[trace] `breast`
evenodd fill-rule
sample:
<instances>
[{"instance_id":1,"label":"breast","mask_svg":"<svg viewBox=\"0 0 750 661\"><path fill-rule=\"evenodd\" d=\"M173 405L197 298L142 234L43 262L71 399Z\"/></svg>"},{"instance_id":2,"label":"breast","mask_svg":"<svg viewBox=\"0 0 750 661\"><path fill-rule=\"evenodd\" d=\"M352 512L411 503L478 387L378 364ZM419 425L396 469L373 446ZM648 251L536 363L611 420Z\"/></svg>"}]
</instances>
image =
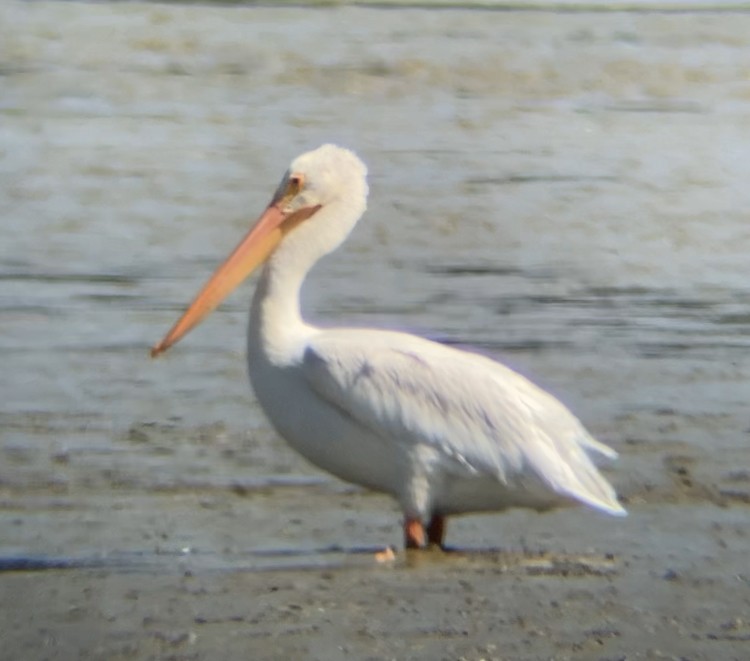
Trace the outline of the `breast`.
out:
<instances>
[{"instance_id":1,"label":"breast","mask_svg":"<svg viewBox=\"0 0 750 661\"><path fill-rule=\"evenodd\" d=\"M318 397L306 383L304 377L296 366L279 367L271 364L262 356L248 354L249 373L252 386L264 412L278 434L297 452L311 463L345 481L377 491L388 493L398 498L400 489L406 479L404 473L407 463L404 450L392 439L380 436L364 428L345 413Z\"/></svg>"}]
</instances>

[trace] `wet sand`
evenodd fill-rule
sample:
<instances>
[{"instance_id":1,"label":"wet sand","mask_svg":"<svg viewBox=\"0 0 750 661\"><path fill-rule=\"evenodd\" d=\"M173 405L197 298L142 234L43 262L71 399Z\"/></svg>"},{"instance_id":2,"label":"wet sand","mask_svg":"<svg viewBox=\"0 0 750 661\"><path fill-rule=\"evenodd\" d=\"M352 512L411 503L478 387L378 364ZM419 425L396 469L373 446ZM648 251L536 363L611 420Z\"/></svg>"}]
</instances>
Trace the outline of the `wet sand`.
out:
<instances>
[{"instance_id":1,"label":"wet sand","mask_svg":"<svg viewBox=\"0 0 750 661\"><path fill-rule=\"evenodd\" d=\"M748 246L750 90L747 63L750 15L744 13L532 12L345 8L289 9L127 4L9 3L0 7L0 198L4 230L0 250L0 659L744 659L750 657L750 431ZM500 357L559 395L621 459L605 469L631 514L623 521L582 509L459 518L448 527L448 553L398 554L394 564L375 564L373 551L400 543L399 512L389 499L339 483L299 460L270 430L247 386L243 350L249 285L164 360L149 361L147 351L264 204L290 158L327 140L356 148L371 168L369 213L344 248L317 268L305 290L305 310L317 321L410 329Z\"/></svg>"}]
</instances>

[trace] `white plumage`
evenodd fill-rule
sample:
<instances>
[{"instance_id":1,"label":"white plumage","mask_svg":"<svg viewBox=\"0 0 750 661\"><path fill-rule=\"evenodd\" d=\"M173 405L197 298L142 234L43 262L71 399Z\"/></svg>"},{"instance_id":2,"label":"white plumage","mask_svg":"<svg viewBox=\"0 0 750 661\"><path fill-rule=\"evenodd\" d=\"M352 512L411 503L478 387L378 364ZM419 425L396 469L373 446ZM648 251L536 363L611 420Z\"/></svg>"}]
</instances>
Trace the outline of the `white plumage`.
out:
<instances>
[{"instance_id":1,"label":"white plumage","mask_svg":"<svg viewBox=\"0 0 750 661\"><path fill-rule=\"evenodd\" d=\"M559 401L521 375L488 358L402 333L364 329L322 329L304 323L299 312L299 291L306 274L318 259L341 244L366 208L366 168L353 152L331 145L326 145L295 159L268 208L236 250L220 268L153 353L164 351L207 315L255 266L268 259L251 305L248 344L249 373L255 393L272 424L291 446L313 463L347 481L391 494L404 510L406 546L415 547L442 542L446 515L524 507L541 510L577 501L614 515L626 514L612 488L587 456L590 451L615 459L616 453L590 436L575 416Z\"/></svg>"}]
</instances>

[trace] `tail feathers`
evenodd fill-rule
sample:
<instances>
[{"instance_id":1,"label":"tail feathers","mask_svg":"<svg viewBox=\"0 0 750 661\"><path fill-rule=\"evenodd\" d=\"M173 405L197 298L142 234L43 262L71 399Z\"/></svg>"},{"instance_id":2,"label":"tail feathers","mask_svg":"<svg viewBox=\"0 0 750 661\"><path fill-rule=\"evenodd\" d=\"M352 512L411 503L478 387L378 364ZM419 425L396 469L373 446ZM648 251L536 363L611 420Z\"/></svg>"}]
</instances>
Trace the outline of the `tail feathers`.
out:
<instances>
[{"instance_id":1,"label":"tail feathers","mask_svg":"<svg viewBox=\"0 0 750 661\"><path fill-rule=\"evenodd\" d=\"M618 501L616 491L587 456L583 454L581 458L583 461L577 465L570 475L573 479L566 480L561 489L566 494L594 508L615 516L627 516L627 512ZM597 445L592 445L587 443L585 447L603 448L609 452L606 456L618 456L611 449L589 437L592 442Z\"/></svg>"},{"instance_id":2,"label":"tail feathers","mask_svg":"<svg viewBox=\"0 0 750 661\"><path fill-rule=\"evenodd\" d=\"M546 477L558 492L601 511L616 516L626 516L627 512L618 501L614 488L600 472L589 456L588 451L594 451L612 459L617 458L617 453L607 446L597 441L585 431L577 440L577 445L568 448L567 456L565 461L555 463L555 467L547 472Z\"/></svg>"},{"instance_id":3,"label":"tail feathers","mask_svg":"<svg viewBox=\"0 0 750 661\"><path fill-rule=\"evenodd\" d=\"M603 477L598 476L602 483L598 485L600 494L588 489L584 490L580 490L575 488L564 488L563 491L574 499L601 511L614 516L627 516L627 512L618 501L616 494L612 488ZM606 487L606 493L601 493L602 489Z\"/></svg>"},{"instance_id":4,"label":"tail feathers","mask_svg":"<svg viewBox=\"0 0 750 661\"><path fill-rule=\"evenodd\" d=\"M580 441L580 445L586 450L591 450L611 460L617 459L618 453L608 446L598 441L587 433L583 437Z\"/></svg>"}]
</instances>

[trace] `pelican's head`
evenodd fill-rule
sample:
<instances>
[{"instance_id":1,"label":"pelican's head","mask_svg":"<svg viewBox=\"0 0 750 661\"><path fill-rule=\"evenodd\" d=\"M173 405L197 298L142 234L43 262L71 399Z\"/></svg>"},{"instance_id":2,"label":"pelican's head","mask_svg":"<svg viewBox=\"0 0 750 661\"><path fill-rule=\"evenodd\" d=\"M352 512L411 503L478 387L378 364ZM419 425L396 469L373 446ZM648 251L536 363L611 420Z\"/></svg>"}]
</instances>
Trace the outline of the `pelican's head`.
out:
<instances>
[{"instance_id":1,"label":"pelican's head","mask_svg":"<svg viewBox=\"0 0 750 661\"><path fill-rule=\"evenodd\" d=\"M360 213L364 211L368 189L366 180L367 170L365 165L352 151L330 144L326 144L312 151L303 154L294 159L282 180L271 204L277 203L290 214L301 209L315 207L322 208L343 203L349 205L361 206Z\"/></svg>"},{"instance_id":2,"label":"pelican's head","mask_svg":"<svg viewBox=\"0 0 750 661\"><path fill-rule=\"evenodd\" d=\"M368 190L366 165L351 151L331 144L327 144L301 155L291 163L269 205L248 233L224 262L215 272L182 316L162 340L152 348L151 355L155 356L167 350L199 323L234 289L273 254L288 235L290 247L319 244L319 254L332 250L345 238L365 209Z\"/></svg>"}]
</instances>

